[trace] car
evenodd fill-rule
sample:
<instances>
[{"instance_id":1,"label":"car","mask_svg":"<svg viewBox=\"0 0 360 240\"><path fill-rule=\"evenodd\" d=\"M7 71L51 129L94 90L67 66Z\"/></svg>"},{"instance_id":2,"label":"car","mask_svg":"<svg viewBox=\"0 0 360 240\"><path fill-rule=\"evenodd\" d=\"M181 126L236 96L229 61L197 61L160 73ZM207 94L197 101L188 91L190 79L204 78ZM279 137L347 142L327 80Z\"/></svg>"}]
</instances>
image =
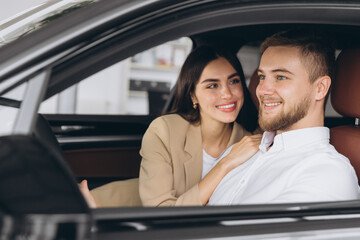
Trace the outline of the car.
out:
<instances>
[{"instance_id":1,"label":"car","mask_svg":"<svg viewBox=\"0 0 360 240\"><path fill-rule=\"evenodd\" d=\"M360 201L193 207L150 207L110 206L90 210L76 185L83 179L87 179L92 190L111 182L137 178L141 159L139 152L143 135L153 119L170 109L172 102L172 91L181 63L192 48L205 44L228 48L238 55L251 90L254 84L251 77L259 61L259 44L268 36L276 32L292 28L325 30L333 40L339 53L351 48L347 63L358 63L356 52L360 38L360 2L349 0L252 0L203 0L165 1L100 0L82 2L57 11L50 10L34 23L34 29L18 36L14 32L0 48L0 221L1 239L234 239L360 239ZM327 104L325 125L332 129L333 135L352 132L352 137L332 140L336 148L351 160L359 178L360 171L358 146L360 142L359 131L359 85L354 80L349 91L339 93L335 91L344 87L346 83L337 81L332 92L333 102ZM340 105L346 105L354 111L343 111Z\"/></svg>"}]
</instances>

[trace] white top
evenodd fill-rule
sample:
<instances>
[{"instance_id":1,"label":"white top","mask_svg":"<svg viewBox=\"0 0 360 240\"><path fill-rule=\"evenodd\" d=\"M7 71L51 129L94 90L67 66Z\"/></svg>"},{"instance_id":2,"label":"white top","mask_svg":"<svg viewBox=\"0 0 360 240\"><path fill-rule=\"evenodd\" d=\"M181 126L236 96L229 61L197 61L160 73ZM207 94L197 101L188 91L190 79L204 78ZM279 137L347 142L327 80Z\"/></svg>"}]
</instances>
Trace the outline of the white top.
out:
<instances>
[{"instance_id":1,"label":"white top","mask_svg":"<svg viewBox=\"0 0 360 240\"><path fill-rule=\"evenodd\" d=\"M203 149L203 162L202 175L201 179L203 179L214 166L225 156L230 152L233 146L233 145L221 153L219 157L215 158L210 155L206 153L205 149Z\"/></svg>"},{"instance_id":2,"label":"white top","mask_svg":"<svg viewBox=\"0 0 360 240\"><path fill-rule=\"evenodd\" d=\"M310 202L347 200L360 199L360 192L357 178L355 172L348 159L336 151L334 147L329 143L329 129L325 127L316 127L289 131L275 136L275 132L265 132L260 145L259 150L253 157L243 164L229 172L219 184L209 200L208 205L248 204L267 203ZM266 150L273 143L272 147L268 151Z\"/></svg>"}]
</instances>

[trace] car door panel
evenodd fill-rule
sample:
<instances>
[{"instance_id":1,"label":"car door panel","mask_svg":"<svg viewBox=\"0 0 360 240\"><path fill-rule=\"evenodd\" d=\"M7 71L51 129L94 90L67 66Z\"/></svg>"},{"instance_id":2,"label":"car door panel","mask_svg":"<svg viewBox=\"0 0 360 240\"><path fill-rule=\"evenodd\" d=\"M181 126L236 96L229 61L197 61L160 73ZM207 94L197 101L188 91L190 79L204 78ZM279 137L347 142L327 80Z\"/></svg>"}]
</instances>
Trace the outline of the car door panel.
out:
<instances>
[{"instance_id":1,"label":"car door panel","mask_svg":"<svg viewBox=\"0 0 360 240\"><path fill-rule=\"evenodd\" d=\"M44 116L48 121L63 151L66 160L75 177L80 181L87 178L90 189L112 181L138 177L141 159L139 152L140 150L142 137L151 121L155 117L149 116L117 116L95 115L76 115L46 114Z\"/></svg>"}]
</instances>

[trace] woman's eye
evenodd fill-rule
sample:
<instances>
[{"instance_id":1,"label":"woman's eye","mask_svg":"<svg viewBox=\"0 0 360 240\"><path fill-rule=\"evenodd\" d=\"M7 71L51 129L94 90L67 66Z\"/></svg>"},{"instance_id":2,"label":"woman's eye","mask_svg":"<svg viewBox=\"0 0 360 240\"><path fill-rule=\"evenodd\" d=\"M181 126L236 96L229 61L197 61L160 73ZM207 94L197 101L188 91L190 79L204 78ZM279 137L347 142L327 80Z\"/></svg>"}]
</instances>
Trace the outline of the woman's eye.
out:
<instances>
[{"instance_id":1,"label":"woman's eye","mask_svg":"<svg viewBox=\"0 0 360 240\"><path fill-rule=\"evenodd\" d=\"M260 81L261 80L265 80L265 76L263 75L258 75Z\"/></svg>"},{"instance_id":2,"label":"woman's eye","mask_svg":"<svg viewBox=\"0 0 360 240\"><path fill-rule=\"evenodd\" d=\"M240 79L234 79L230 81L230 84L235 84L240 83Z\"/></svg>"},{"instance_id":3,"label":"woman's eye","mask_svg":"<svg viewBox=\"0 0 360 240\"><path fill-rule=\"evenodd\" d=\"M287 78L284 76L277 76L277 80L285 80Z\"/></svg>"},{"instance_id":4,"label":"woman's eye","mask_svg":"<svg viewBox=\"0 0 360 240\"><path fill-rule=\"evenodd\" d=\"M217 84L212 84L207 86L208 89L212 89L217 87Z\"/></svg>"}]
</instances>

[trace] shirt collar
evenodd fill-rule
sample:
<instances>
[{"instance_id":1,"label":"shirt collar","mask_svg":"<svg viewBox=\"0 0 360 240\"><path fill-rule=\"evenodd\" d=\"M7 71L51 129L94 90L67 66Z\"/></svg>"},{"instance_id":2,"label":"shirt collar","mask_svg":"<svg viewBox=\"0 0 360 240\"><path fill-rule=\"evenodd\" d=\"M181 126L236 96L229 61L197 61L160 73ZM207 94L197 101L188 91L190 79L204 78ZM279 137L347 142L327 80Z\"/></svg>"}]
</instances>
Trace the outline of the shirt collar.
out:
<instances>
[{"instance_id":1,"label":"shirt collar","mask_svg":"<svg viewBox=\"0 0 360 240\"><path fill-rule=\"evenodd\" d=\"M329 129L326 127L314 127L308 128L300 129L289 131L279 134L275 136L275 132L264 132L261 143L259 147L260 151L265 152L268 147L272 144L271 151L277 151L301 147L303 145L309 144L309 143L321 140L325 140L329 141L330 134L329 133Z\"/></svg>"}]
</instances>

